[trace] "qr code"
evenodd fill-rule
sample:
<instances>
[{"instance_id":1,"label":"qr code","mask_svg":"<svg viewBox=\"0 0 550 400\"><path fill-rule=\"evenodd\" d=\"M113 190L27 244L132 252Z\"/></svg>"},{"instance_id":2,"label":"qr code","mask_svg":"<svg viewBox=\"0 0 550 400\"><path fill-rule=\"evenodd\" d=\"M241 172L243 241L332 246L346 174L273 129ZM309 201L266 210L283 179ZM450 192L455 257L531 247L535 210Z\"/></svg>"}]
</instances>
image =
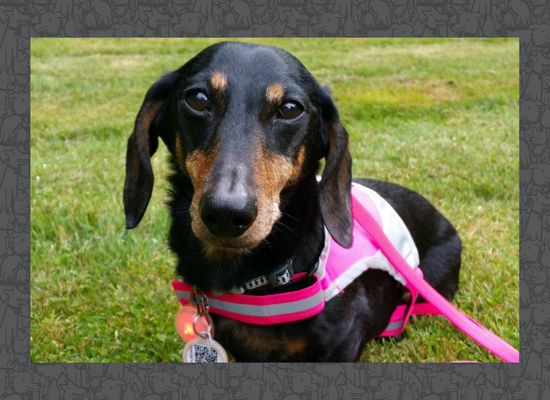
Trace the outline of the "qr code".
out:
<instances>
[{"instance_id":1,"label":"qr code","mask_svg":"<svg viewBox=\"0 0 550 400\"><path fill-rule=\"evenodd\" d=\"M218 353L214 348L200 345L197 344L193 346L193 350L195 362L214 363L218 360Z\"/></svg>"}]
</instances>

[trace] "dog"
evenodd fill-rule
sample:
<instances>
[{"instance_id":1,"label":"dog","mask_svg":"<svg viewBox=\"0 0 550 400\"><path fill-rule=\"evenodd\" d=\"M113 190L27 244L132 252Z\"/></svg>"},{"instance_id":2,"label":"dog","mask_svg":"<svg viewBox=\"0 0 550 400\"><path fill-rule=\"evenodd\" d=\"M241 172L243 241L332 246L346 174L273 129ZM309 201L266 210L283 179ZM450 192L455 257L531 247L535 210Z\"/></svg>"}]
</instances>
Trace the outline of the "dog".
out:
<instances>
[{"instance_id":1,"label":"dog","mask_svg":"<svg viewBox=\"0 0 550 400\"><path fill-rule=\"evenodd\" d=\"M272 275L291 260L293 274L309 277L317 266L327 232L343 249L352 245L351 160L347 135L330 94L294 56L279 48L236 42L221 42L206 48L174 72L167 73L151 86L136 117L134 129L128 140L124 192L126 225L129 230L140 222L150 199L154 178L150 158L157 150L159 136L170 151L171 187L169 205L172 221L168 244L177 257L177 273L185 282L206 293L230 293L255 277ZM318 315L298 321L263 326L246 323L214 314L215 337L238 361L257 362L277 361L348 362L359 360L364 345L383 331L396 307L406 299L407 291L388 272L370 268L328 302ZM417 247L421 269L426 280L447 299L452 299L458 287L462 241L451 223L421 195L395 184L369 179L353 181L375 191L391 205L405 224ZM285 293L304 286L302 278L281 286L269 285L244 292L264 294ZM323 158L325 163L320 182L317 177Z\"/></svg>"}]
</instances>

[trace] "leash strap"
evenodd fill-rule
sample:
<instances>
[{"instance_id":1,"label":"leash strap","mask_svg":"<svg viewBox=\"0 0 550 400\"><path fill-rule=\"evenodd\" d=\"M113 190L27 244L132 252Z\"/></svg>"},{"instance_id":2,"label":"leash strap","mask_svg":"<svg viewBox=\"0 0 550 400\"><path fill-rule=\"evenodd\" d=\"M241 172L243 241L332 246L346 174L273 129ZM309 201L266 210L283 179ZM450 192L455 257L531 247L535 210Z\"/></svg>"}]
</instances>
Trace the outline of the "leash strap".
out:
<instances>
[{"instance_id":1,"label":"leash strap","mask_svg":"<svg viewBox=\"0 0 550 400\"><path fill-rule=\"evenodd\" d=\"M519 352L505 341L484 327L478 322L455 308L417 273L409 265L387 238L379 224L359 202L353 202L353 210L354 216L377 244L399 273L405 278L408 287L415 288L424 298L429 305L424 306L424 310L418 310L432 314L435 310L429 304L439 311L460 330L480 345L502 360L509 363L519 363Z\"/></svg>"}]
</instances>

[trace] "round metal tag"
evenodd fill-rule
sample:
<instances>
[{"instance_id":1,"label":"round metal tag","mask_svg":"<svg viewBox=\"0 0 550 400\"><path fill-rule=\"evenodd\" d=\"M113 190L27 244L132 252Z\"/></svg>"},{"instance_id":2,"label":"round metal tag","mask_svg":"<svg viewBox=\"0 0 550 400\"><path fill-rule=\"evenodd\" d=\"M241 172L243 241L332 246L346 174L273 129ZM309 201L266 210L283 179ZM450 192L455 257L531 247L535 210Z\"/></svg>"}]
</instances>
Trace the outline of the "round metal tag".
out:
<instances>
[{"instance_id":1,"label":"round metal tag","mask_svg":"<svg viewBox=\"0 0 550 400\"><path fill-rule=\"evenodd\" d=\"M223 347L209 336L205 337L201 337L199 336L186 344L182 353L184 362L189 363L224 363L228 362L228 357Z\"/></svg>"}]
</instances>

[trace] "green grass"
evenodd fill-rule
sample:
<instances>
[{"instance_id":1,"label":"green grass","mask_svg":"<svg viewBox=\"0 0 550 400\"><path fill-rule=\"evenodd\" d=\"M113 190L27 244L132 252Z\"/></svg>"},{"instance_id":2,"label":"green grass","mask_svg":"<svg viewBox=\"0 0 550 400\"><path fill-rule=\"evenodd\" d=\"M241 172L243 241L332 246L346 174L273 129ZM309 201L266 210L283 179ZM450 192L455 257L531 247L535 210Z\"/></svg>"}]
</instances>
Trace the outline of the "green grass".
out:
<instances>
[{"instance_id":1,"label":"green grass","mask_svg":"<svg viewBox=\"0 0 550 400\"><path fill-rule=\"evenodd\" d=\"M175 262L165 243L169 224L166 206L167 151L163 147L152 160L157 182L147 213L137 230L125 231L121 194L124 178L125 144L146 89L163 73L175 69L215 39L33 39L31 45L31 353L33 362L179 362L182 344L172 325L178 304L171 290ZM323 84L329 85L350 136L354 176L366 176L400 183L421 192L447 215L462 236L464 248L459 292L454 304L518 348L519 344L518 259L518 41L514 39L411 39L251 39L285 48L298 57ZM390 362L474 360L488 362L497 361L440 317L417 317L408 328L405 341L370 342L361 358L365 362Z\"/></svg>"}]
</instances>

